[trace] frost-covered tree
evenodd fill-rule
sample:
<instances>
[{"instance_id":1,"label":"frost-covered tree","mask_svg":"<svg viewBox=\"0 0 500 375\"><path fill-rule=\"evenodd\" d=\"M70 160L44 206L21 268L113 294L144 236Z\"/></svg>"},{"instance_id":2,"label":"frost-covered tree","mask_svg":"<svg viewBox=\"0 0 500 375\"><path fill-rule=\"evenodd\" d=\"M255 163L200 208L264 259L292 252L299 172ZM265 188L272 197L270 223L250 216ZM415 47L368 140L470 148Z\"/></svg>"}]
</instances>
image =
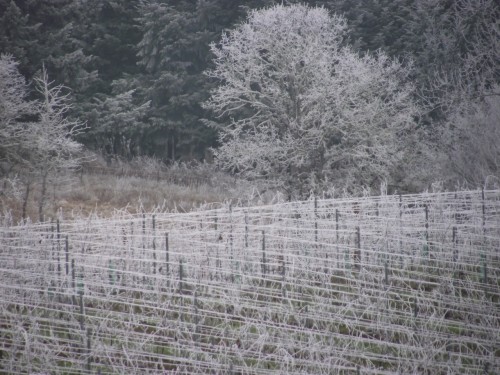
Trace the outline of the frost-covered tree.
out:
<instances>
[{"instance_id":1,"label":"frost-covered tree","mask_svg":"<svg viewBox=\"0 0 500 375\"><path fill-rule=\"evenodd\" d=\"M347 27L344 19L321 8L300 5L286 6L281 5L250 12L247 21L223 35L220 43L210 45L215 58L215 68L206 73L220 82L205 105L218 115L217 121L225 123L220 128L220 148L214 151L220 167L251 179L265 179L273 185L293 192L325 189L331 186L344 187L352 190L380 183L379 179L388 179L392 168L403 157L403 148L419 110L412 99L413 87L408 78L410 70L382 53L361 56L342 43Z\"/></svg>"},{"instance_id":2,"label":"frost-covered tree","mask_svg":"<svg viewBox=\"0 0 500 375\"><path fill-rule=\"evenodd\" d=\"M414 3L409 29L417 42L413 51L418 67L416 71L422 100L427 113L426 119L430 157L436 167L427 171L429 178L450 183L450 188L459 183L474 187L484 184L486 180L495 181L498 176L498 112L495 108L500 96L500 76L498 67L500 62L500 4L494 0L422 0ZM423 172L419 177L423 179Z\"/></svg>"},{"instance_id":3,"label":"frost-covered tree","mask_svg":"<svg viewBox=\"0 0 500 375\"><path fill-rule=\"evenodd\" d=\"M64 169L72 169L78 166L81 159L82 145L73 139L83 127L79 121L71 121L65 115L69 109L68 94L63 93L64 87L50 82L44 68L39 77L35 78L35 87L40 99L36 100L28 100L28 87L17 69L17 62L9 55L0 55L0 178L6 180L14 174L23 179L26 186L25 203L29 194L31 184L37 176L42 178L42 189L41 208L45 197L46 181L48 174Z\"/></svg>"},{"instance_id":4,"label":"frost-covered tree","mask_svg":"<svg viewBox=\"0 0 500 375\"><path fill-rule=\"evenodd\" d=\"M468 105L468 113L456 111L449 119L448 126L444 127L443 134L439 139L443 139L446 152L446 161L442 164L444 168L440 176L445 182L465 184L473 188L482 186L489 187L500 187L500 95L488 95L483 102ZM497 92L500 88L493 86L492 91Z\"/></svg>"},{"instance_id":5,"label":"frost-covered tree","mask_svg":"<svg viewBox=\"0 0 500 375\"><path fill-rule=\"evenodd\" d=\"M34 146L31 151L36 155L31 154L32 164L36 169L48 172L61 168L68 169L73 169L79 166L81 153L82 149L82 145L73 139L83 127L81 122L68 119L65 115L70 108L69 99L69 94L63 92L64 86L56 85L48 79L47 73L44 68L39 77L35 77L35 86L37 91L40 95L41 99L38 103L38 116L37 121L32 124L30 136L30 140Z\"/></svg>"},{"instance_id":6,"label":"frost-covered tree","mask_svg":"<svg viewBox=\"0 0 500 375\"><path fill-rule=\"evenodd\" d=\"M0 58L0 170L1 176L7 175L15 166L24 166L27 162L31 148L28 141L30 137L30 119L37 113L37 103L33 101L29 101L27 97L28 93L27 86L23 76L19 72L17 68L18 64L11 55L2 55Z\"/></svg>"},{"instance_id":7,"label":"frost-covered tree","mask_svg":"<svg viewBox=\"0 0 500 375\"><path fill-rule=\"evenodd\" d=\"M82 128L81 123L68 120L64 115L69 110L68 94L62 94L63 86L55 86L49 81L45 69L35 80L35 86L41 100L28 100L28 87L17 69L17 63L11 56L1 55L0 61L0 158L3 176L13 169L26 172L39 172L43 170L53 170L57 168L73 168L78 165L79 156L82 146L71 138Z\"/></svg>"},{"instance_id":8,"label":"frost-covered tree","mask_svg":"<svg viewBox=\"0 0 500 375\"><path fill-rule=\"evenodd\" d=\"M410 23L410 28L415 36L420 39L421 50L417 53L419 61L421 80L424 84L424 96L433 107L437 107L446 115L455 116L458 108L462 115L469 110L469 104L473 107L488 96L500 94L491 88L500 83L499 67L500 59L500 7L497 0L457 0L452 2L445 0L423 0L415 3L413 13L414 20Z\"/></svg>"}]
</instances>

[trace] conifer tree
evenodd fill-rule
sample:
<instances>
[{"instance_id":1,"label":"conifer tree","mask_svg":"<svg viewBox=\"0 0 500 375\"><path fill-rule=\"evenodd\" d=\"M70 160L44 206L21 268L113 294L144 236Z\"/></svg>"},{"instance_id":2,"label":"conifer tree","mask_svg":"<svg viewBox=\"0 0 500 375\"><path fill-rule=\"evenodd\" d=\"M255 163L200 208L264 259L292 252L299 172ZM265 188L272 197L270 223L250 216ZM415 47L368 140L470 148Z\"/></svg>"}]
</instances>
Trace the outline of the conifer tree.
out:
<instances>
[{"instance_id":1,"label":"conifer tree","mask_svg":"<svg viewBox=\"0 0 500 375\"><path fill-rule=\"evenodd\" d=\"M214 86L203 73L211 62L209 44L217 39L224 28L230 27L241 19L249 8L262 6L272 2L264 0L244 2L246 6L242 6L240 2L225 0L177 1L162 0L146 1L141 8L140 20L143 37L138 46L139 65L145 70L139 81L141 85L139 91L144 95L143 100L152 102L149 114L149 125L145 131L144 149L159 156L175 160L179 158L187 159L202 158L207 147L215 144L215 135L214 130L206 126L204 120L207 115L201 106L202 102L208 98L210 88Z\"/></svg>"}]
</instances>

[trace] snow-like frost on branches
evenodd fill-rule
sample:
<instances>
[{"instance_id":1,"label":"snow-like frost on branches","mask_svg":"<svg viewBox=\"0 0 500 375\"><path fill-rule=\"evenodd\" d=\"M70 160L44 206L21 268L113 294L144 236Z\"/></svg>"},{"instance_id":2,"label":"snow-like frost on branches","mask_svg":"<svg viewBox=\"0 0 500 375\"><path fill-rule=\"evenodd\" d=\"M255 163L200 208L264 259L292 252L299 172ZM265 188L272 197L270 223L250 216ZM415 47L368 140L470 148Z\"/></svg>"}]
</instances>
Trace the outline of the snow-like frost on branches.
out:
<instances>
[{"instance_id":1,"label":"snow-like frost on branches","mask_svg":"<svg viewBox=\"0 0 500 375\"><path fill-rule=\"evenodd\" d=\"M17 163L22 160L19 154L19 144L22 144L29 135L29 130L22 126L19 126L19 122L22 118L33 114L36 110L34 102L27 100L27 85L24 79L17 69L18 64L11 55L1 55L0 58L0 156L0 162L5 163Z\"/></svg>"},{"instance_id":2,"label":"snow-like frost on branches","mask_svg":"<svg viewBox=\"0 0 500 375\"><path fill-rule=\"evenodd\" d=\"M204 105L213 111L226 125L222 127L220 138L222 146L214 152L221 166L249 178L267 178L273 185L294 190L311 187L313 181L332 181L341 188L355 184L370 185L380 178L388 178L391 168L401 157L401 152L418 111L412 99L413 85L408 82L409 67L390 59L381 52L361 57L342 42L347 29L345 18L331 14L323 8L311 8L303 5L281 6L251 12L246 22L223 35L219 44L212 44L211 49L215 56L215 68L206 74L221 82Z\"/></svg>"},{"instance_id":3,"label":"snow-like frost on branches","mask_svg":"<svg viewBox=\"0 0 500 375\"><path fill-rule=\"evenodd\" d=\"M47 73L44 68L39 76L34 79L34 86L41 100L28 100L28 87L22 75L18 72L17 63L11 55L1 55L0 60L0 153L1 170L0 175L8 175L13 169L24 172L36 172L41 174L63 168L74 168L79 164L82 145L73 139L83 128L83 123L70 120L66 117L66 112L70 109L69 98L64 92L65 88L49 81Z\"/></svg>"}]
</instances>

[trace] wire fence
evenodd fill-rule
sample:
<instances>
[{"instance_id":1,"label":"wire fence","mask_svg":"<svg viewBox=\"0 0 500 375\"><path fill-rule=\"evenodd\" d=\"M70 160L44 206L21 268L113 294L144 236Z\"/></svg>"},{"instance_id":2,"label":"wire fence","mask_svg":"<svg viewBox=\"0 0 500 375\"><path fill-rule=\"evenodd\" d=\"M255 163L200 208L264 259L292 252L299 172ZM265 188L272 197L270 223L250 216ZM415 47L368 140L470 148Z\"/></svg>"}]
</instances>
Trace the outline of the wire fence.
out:
<instances>
[{"instance_id":1,"label":"wire fence","mask_svg":"<svg viewBox=\"0 0 500 375\"><path fill-rule=\"evenodd\" d=\"M0 227L0 372L16 374L405 374L500 374L500 191L463 191L448 193L342 199L318 199L252 207L225 207L186 213L117 214L112 220L94 217L78 220Z\"/></svg>"},{"instance_id":2,"label":"wire fence","mask_svg":"<svg viewBox=\"0 0 500 375\"><path fill-rule=\"evenodd\" d=\"M164 181L183 186L199 186L204 185L213 186L214 182L213 179L203 174L203 172L197 173L192 170L186 170L170 168L156 168L156 171L149 168L142 169L126 167L127 166L120 167L84 166L81 167L79 172L82 177L84 174L95 175L125 177L132 177L145 179L153 181Z\"/></svg>"}]
</instances>

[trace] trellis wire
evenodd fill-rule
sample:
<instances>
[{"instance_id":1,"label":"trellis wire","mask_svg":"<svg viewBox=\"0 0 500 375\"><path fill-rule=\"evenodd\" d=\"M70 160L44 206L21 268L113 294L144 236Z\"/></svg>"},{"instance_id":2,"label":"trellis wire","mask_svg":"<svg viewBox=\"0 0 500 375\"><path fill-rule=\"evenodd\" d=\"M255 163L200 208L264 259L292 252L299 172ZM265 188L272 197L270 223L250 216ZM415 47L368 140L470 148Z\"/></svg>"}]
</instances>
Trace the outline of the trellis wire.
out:
<instances>
[{"instance_id":1,"label":"trellis wire","mask_svg":"<svg viewBox=\"0 0 500 375\"><path fill-rule=\"evenodd\" d=\"M464 191L460 192L342 199L318 199L252 207L226 207L189 213L156 213L133 216L121 213L110 219L94 217L78 220L44 223L0 227L0 372L27 374L111 374L118 373L167 374L494 374L500 371L500 191ZM65 272L61 272L61 260L65 261Z\"/></svg>"}]
</instances>

